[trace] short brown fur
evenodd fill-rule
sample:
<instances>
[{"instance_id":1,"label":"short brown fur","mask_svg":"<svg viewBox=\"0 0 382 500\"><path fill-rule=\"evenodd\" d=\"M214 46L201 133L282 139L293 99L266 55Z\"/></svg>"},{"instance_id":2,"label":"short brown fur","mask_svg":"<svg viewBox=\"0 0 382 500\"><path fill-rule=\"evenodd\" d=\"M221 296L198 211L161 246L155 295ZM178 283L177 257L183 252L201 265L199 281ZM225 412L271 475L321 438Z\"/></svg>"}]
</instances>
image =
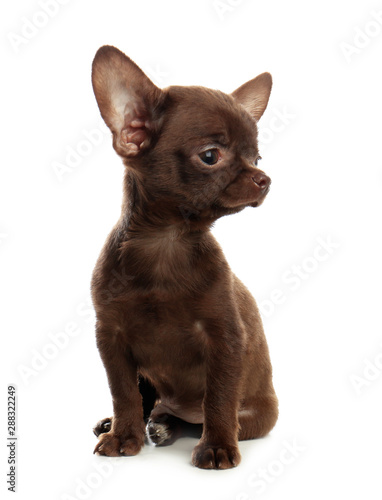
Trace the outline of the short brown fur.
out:
<instances>
[{"instance_id":1,"label":"short brown fur","mask_svg":"<svg viewBox=\"0 0 382 500\"><path fill-rule=\"evenodd\" d=\"M121 216L107 240L95 268L92 283L92 295L97 317L96 330L97 343L107 374L113 402L114 417L99 422L94 430L99 440L94 452L109 456L136 455L144 444L145 431L156 444L167 444L176 439L181 421L203 425L203 434L192 455L192 462L196 467L224 469L239 465L238 440L257 438L265 435L276 425L278 405L272 382L272 370L261 320L256 304L250 293L230 269L220 247L210 232L211 225L219 217L261 204L269 190L270 180L258 167L257 122L266 108L271 88L271 76L265 73L245 84L231 95L200 87L172 87L162 90L156 87L130 59L114 47L104 46L97 52L93 65L93 86L102 116L113 133L113 145L125 164L124 193Z\"/></svg>"}]
</instances>

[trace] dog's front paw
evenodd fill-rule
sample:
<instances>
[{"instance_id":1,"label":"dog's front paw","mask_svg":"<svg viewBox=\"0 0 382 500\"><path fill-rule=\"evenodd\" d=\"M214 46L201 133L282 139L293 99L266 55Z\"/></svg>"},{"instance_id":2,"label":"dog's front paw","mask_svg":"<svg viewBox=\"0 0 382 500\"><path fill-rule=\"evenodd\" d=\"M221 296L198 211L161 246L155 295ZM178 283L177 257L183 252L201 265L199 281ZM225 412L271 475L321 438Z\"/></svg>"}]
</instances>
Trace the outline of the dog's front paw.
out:
<instances>
[{"instance_id":1,"label":"dog's front paw","mask_svg":"<svg viewBox=\"0 0 382 500\"><path fill-rule=\"evenodd\" d=\"M94 450L94 454L112 457L125 456L133 456L138 454L144 443L144 434L137 436L127 436L126 439L111 432L104 433L100 435L99 440Z\"/></svg>"},{"instance_id":2,"label":"dog's front paw","mask_svg":"<svg viewBox=\"0 0 382 500\"><path fill-rule=\"evenodd\" d=\"M192 455L192 464L198 468L207 469L227 469L235 467L240 464L241 458L238 447L234 445L234 446L214 446L204 442L200 442L194 449Z\"/></svg>"}]
</instances>

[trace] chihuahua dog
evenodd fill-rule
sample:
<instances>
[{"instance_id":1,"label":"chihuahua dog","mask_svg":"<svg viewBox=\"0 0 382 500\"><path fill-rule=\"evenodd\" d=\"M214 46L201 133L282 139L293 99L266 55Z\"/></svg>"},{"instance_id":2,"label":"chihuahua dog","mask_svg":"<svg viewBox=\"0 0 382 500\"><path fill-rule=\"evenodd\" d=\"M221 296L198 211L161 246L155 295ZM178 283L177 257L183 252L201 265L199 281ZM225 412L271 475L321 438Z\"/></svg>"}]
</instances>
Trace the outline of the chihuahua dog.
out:
<instances>
[{"instance_id":1,"label":"chihuahua dog","mask_svg":"<svg viewBox=\"0 0 382 500\"><path fill-rule=\"evenodd\" d=\"M120 218L109 235L95 268L92 281L92 296L96 314L96 341L107 375L113 402L113 416L98 422L94 430L99 440L94 452L106 456L132 456L139 452L145 441L145 433L157 446L174 442L181 422L203 425L201 437L192 454L192 464L202 469L227 469L238 465L241 459L237 441L262 437L272 429L278 417L278 403L272 381L272 369L259 311L251 294L230 269L221 249L209 230L215 220L222 216L260 205L268 193L271 180L258 167L257 123L267 106L272 84L270 73L264 73L246 83L230 94L197 86L171 86L163 90L154 85L135 63L116 48L106 45L98 50L92 66L92 84L101 115L112 132L114 148L125 164L124 194Z\"/></svg>"}]
</instances>

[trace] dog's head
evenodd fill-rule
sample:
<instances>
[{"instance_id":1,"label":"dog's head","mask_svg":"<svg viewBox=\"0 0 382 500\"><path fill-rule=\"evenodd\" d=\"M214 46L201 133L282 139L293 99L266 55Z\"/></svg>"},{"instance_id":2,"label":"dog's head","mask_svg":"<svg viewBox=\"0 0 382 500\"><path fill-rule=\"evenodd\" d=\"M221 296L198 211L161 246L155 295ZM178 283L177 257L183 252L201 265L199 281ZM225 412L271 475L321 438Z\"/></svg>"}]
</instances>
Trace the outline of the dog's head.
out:
<instances>
[{"instance_id":1,"label":"dog's head","mask_svg":"<svg viewBox=\"0 0 382 500\"><path fill-rule=\"evenodd\" d=\"M148 200L157 211L163 207L187 220L213 220L220 216L239 211L247 206L257 206L261 204L269 190L271 179L256 167L260 158L257 143L257 123L266 108L271 90L272 80L269 73L264 73L243 85L229 95L222 92L201 87L188 87L172 86L162 90L155 86L136 64L116 48L104 45L97 53L93 62L92 79L95 95L103 118L113 134L113 146L131 172L141 192L141 198Z\"/></svg>"}]
</instances>

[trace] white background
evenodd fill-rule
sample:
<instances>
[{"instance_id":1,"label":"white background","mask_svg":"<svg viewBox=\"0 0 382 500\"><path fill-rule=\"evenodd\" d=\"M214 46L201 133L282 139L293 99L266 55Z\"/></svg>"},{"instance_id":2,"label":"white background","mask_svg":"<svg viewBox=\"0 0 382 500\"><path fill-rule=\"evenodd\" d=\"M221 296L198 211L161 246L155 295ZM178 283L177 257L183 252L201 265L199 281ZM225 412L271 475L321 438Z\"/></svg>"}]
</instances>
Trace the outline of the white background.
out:
<instances>
[{"instance_id":1,"label":"white background","mask_svg":"<svg viewBox=\"0 0 382 500\"><path fill-rule=\"evenodd\" d=\"M6 492L6 393L9 382L18 388L18 497L23 499L126 498L250 500L265 499L380 498L382 389L381 253L382 165L381 154L382 4L368 1L280 1L221 0L219 10L214 0L197 1L68 1L44 17L39 1L2 2L2 30L0 232L2 369L1 400L1 490ZM242 463L235 471L201 471L189 465L195 439L184 439L169 448L146 447L136 458L108 459L91 455L96 442L91 429L96 420L111 415L111 401L105 375L95 344L89 286L92 269L106 236L119 215L123 166L112 148L109 133L103 130L90 82L91 61L102 44L114 44L136 61L158 85L203 85L229 92L263 71L270 71L275 79L269 106L260 123L262 167L272 178L272 189L263 206L218 221L214 230L233 269L260 302L274 369L274 382L280 401L280 422L266 439L241 443ZM72 149L82 152L75 166L59 177L53 165L65 164ZM97 144L85 143L87 134L98 127ZM381 12L379 23L374 20L372 11ZM322 241L330 242L330 251L322 247ZM27 21L41 25L33 30ZM62 347L54 347L53 336Z\"/></svg>"}]
</instances>

